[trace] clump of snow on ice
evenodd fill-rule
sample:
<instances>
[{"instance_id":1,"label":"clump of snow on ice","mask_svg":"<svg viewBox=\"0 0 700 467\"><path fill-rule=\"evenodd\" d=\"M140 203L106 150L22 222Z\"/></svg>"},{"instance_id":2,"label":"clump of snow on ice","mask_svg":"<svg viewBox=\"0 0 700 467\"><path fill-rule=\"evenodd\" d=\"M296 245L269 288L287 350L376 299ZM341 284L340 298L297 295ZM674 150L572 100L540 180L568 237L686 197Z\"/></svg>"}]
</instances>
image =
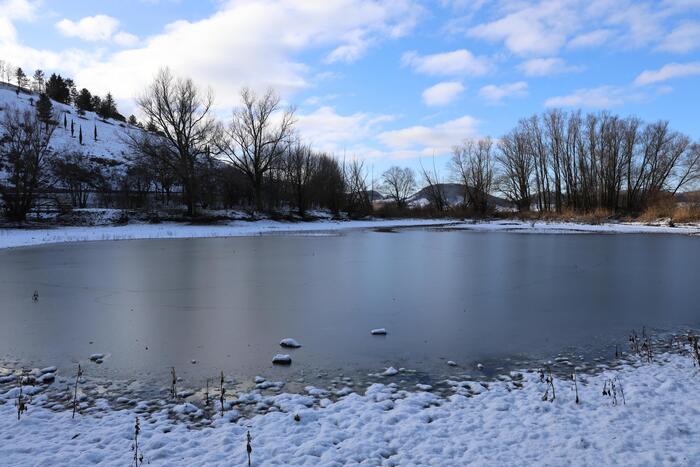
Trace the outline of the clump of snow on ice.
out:
<instances>
[{"instance_id":1,"label":"clump of snow on ice","mask_svg":"<svg viewBox=\"0 0 700 467\"><path fill-rule=\"evenodd\" d=\"M277 354L273 357L272 362L273 364L282 365L288 365L292 363L292 361L291 357L287 354Z\"/></svg>"},{"instance_id":2,"label":"clump of snow on ice","mask_svg":"<svg viewBox=\"0 0 700 467\"><path fill-rule=\"evenodd\" d=\"M448 360L447 363L447 365L452 366L457 366L456 362L452 361L453 360Z\"/></svg>"},{"instance_id":3,"label":"clump of snow on ice","mask_svg":"<svg viewBox=\"0 0 700 467\"><path fill-rule=\"evenodd\" d=\"M396 368L392 367L388 367L383 373L380 373L384 376L393 376L399 373L399 372Z\"/></svg>"},{"instance_id":4,"label":"clump of snow on ice","mask_svg":"<svg viewBox=\"0 0 700 467\"><path fill-rule=\"evenodd\" d=\"M372 335L386 335L387 333L386 329L384 328L379 328L375 329L372 329L371 332Z\"/></svg>"},{"instance_id":5,"label":"clump of snow on ice","mask_svg":"<svg viewBox=\"0 0 700 467\"><path fill-rule=\"evenodd\" d=\"M296 340L292 338L285 338L280 341L280 346L287 348L300 348L301 344Z\"/></svg>"}]
</instances>

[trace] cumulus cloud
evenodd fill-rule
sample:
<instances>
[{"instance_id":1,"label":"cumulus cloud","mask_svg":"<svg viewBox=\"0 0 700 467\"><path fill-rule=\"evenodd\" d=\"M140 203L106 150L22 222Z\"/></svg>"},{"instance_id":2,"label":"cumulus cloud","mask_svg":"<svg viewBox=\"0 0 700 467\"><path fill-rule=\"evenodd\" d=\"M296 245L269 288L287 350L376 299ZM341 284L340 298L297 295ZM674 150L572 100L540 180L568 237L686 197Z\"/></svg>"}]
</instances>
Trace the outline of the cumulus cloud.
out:
<instances>
[{"instance_id":1,"label":"cumulus cloud","mask_svg":"<svg viewBox=\"0 0 700 467\"><path fill-rule=\"evenodd\" d=\"M465 139L478 136L477 128L478 122L474 117L466 115L456 119L432 126L413 126L401 129L383 132L378 135L378 140L390 149L388 156L395 158L411 158L432 156L433 154L442 155L449 153L451 148Z\"/></svg>"},{"instance_id":2,"label":"cumulus cloud","mask_svg":"<svg viewBox=\"0 0 700 467\"><path fill-rule=\"evenodd\" d=\"M523 81L498 85L493 84L484 86L479 90L479 96L493 103L498 103L507 97L521 97L526 95L528 87L527 83Z\"/></svg>"},{"instance_id":3,"label":"cumulus cloud","mask_svg":"<svg viewBox=\"0 0 700 467\"><path fill-rule=\"evenodd\" d=\"M0 0L0 43L10 43L17 40L17 33L12 21L32 21L35 17L38 7L37 1L23 0Z\"/></svg>"},{"instance_id":4,"label":"cumulus cloud","mask_svg":"<svg viewBox=\"0 0 700 467\"><path fill-rule=\"evenodd\" d=\"M231 0L220 3L219 9L209 17L194 21L178 21L168 25L159 33L140 41L138 46L111 53L68 50L57 52L33 49L16 42L0 45L0 56L29 68L55 69L72 74L78 82L98 92L112 91L115 96L124 100L131 99L143 89L160 67L168 66L177 74L189 76L199 83L212 86L217 98L217 105L223 108L238 103L238 90L247 84L257 90L274 87L284 96L310 85L313 70L295 58L308 50L327 51L327 62L354 61L379 41L400 37L410 31L424 9L412 0L391 0L384 2L369 0L332 0L321 2L300 2L293 0ZM135 42L134 37L117 32L111 37L116 43L127 46ZM86 35L92 39L104 36Z\"/></svg>"},{"instance_id":5,"label":"cumulus cloud","mask_svg":"<svg viewBox=\"0 0 700 467\"><path fill-rule=\"evenodd\" d=\"M627 97L624 89L614 86L602 86L594 88L579 89L568 95L552 97L545 101L545 106L550 107L564 107L587 108L600 108L602 109L616 107L622 105Z\"/></svg>"},{"instance_id":6,"label":"cumulus cloud","mask_svg":"<svg viewBox=\"0 0 700 467\"><path fill-rule=\"evenodd\" d=\"M523 2L514 7L506 14L492 21L476 25L467 31L468 36L494 42L502 42L513 53L523 55L535 54L542 55L547 55L556 53L566 41L568 36L576 29L578 20L569 2L552 2L545 1L533 3Z\"/></svg>"},{"instance_id":7,"label":"cumulus cloud","mask_svg":"<svg viewBox=\"0 0 700 467\"><path fill-rule=\"evenodd\" d=\"M338 114L332 106L323 106L310 113L297 115L297 127L302 137L317 149L331 153L348 152L365 156L368 152L363 143L366 139L371 139L384 123L392 121L394 117L390 115L377 115L369 113L360 112L348 115Z\"/></svg>"},{"instance_id":8,"label":"cumulus cloud","mask_svg":"<svg viewBox=\"0 0 700 467\"><path fill-rule=\"evenodd\" d=\"M664 66L657 70L648 70L644 71L637 76L634 82L637 85L648 85L666 81L671 79L691 76L700 75L700 62L690 62L688 63L671 63Z\"/></svg>"},{"instance_id":9,"label":"cumulus cloud","mask_svg":"<svg viewBox=\"0 0 700 467\"><path fill-rule=\"evenodd\" d=\"M56 23L56 27L61 34L68 37L76 37L89 42L109 41L115 33L119 27L119 21L115 18L105 15L100 14L95 16L85 17L76 22L66 19L64 19Z\"/></svg>"},{"instance_id":10,"label":"cumulus cloud","mask_svg":"<svg viewBox=\"0 0 700 467\"><path fill-rule=\"evenodd\" d=\"M546 76L563 73L581 71L581 67L568 65L562 58L537 58L535 59L528 60L519 65L519 69L528 76Z\"/></svg>"},{"instance_id":11,"label":"cumulus cloud","mask_svg":"<svg viewBox=\"0 0 700 467\"><path fill-rule=\"evenodd\" d=\"M675 53L687 53L699 48L700 48L700 22L684 22L669 33L659 45L658 49L663 51Z\"/></svg>"},{"instance_id":12,"label":"cumulus cloud","mask_svg":"<svg viewBox=\"0 0 700 467\"><path fill-rule=\"evenodd\" d=\"M410 66L417 72L423 74L437 76L470 75L475 76L480 76L489 72L491 68L490 62L486 57L480 56L476 56L466 49L461 49L453 51L429 55L420 55L414 51L405 53L402 58L402 63L406 66Z\"/></svg>"},{"instance_id":13,"label":"cumulus cloud","mask_svg":"<svg viewBox=\"0 0 700 467\"><path fill-rule=\"evenodd\" d=\"M461 95L464 90L464 86L460 82L454 81L449 81L447 82L442 82L426 89L422 94L423 102L429 106L441 106L448 105Z\"/></svg>"}]
</instances>

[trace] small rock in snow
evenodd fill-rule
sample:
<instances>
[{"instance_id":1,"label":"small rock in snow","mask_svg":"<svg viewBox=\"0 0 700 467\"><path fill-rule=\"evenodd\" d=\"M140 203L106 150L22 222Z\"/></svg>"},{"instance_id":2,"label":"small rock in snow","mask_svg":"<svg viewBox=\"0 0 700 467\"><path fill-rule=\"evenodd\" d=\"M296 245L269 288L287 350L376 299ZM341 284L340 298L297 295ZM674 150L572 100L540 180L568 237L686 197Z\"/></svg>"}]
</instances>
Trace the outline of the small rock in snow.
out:
<instances>
[{"instance_id":1,"label":"small rock in snow","mask_svg":"<svg viewBox=\"0 0 700 467\"><path fill-rule=\"evenodd\" d=\"M290 356L286 354L278 354L273 357L272 362L274 364L283 365L287 365L291 364L292 360Z\"/></svg>"},{"instance_id":2,"label":"small rock in snow","mask_svg":"<svg viewBox=\"0 0 700 467\"><path fill-rule=\"evenodd\" d=\"M40 372L41 374L54 373L58 370L57 369L55 366L51 366L41 369Z\"/></svg>"},{"instance_id":3,"label":"small rock in snow","mask_svg":"<svg viewBox=\"0 0 700 467\"><path fill-rule=\"evenodd\" d=\"M191 360L191 364L196 364L197 362L197 360L193 360L195 359Z\"/></svg>"},{"instance_id":4,"label":"small rock in snow","mask_svg":"<svg viewBox=\"0 0 700 467\"><path fill-rule=\"evenodd\" d=\"M484 369L484 365L480 363L477 364L477 369L482 370Z\"/></svg>"},{"instance_id":5,"label":"small rock in snow","mask_svg":"<svg viewBox=\"0 0 700 467\"><path fill-rule=\"evenodd\" d=\"M266 379L260 376L255 376L254 381L257 384L262 383L266 381Z\"/></svg>"},{"instance_id":6,"label":"small rock in snow","mask_svg":"<svg viewBox=\"0 0 700 467\"><path fill-rule=\"evenodd\" d=\"M457 365L454 361L448 360L447 363L447 365L452 366L457 366Z\"/></svg>"},{"instance_id":7,"label":"small rock in snow","mask_svg":"<svg viewBox=\"0 0 700 467\"><path fill-rule=\"evenodd\" d=\"M302 346L299 342L292 338L285 338L280 341L280 346L287 348L298 348Z\"/></svg>"},{"instance_id":8,"label":"small rock in snow","mask_svg":"<svg viewBox=\"0 0 700 467\"><path fill-rule=\"evenodd\" d=\"M393 367L389 367L381 374L384 376L393 376L397 374L398 374L398 370Z\"/></svg>"},{"instance_id":9,"label":"small rock in snow","mask_svg":"<svg viewBox=\"0 0 700 467\"><path fill-rule=\"evenodd\" d=\"M374 335L386 335L387 333L386 329L384 328L379 328L371 330L371 334Z\"/></svg>"}]
</instances>

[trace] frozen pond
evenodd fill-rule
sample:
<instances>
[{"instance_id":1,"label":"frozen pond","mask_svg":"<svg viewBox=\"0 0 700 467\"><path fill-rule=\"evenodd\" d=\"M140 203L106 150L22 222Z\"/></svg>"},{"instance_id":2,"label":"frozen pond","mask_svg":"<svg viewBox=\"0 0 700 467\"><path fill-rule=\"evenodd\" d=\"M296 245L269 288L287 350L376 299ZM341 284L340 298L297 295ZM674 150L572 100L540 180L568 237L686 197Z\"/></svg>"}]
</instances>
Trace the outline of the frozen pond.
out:
<instances>
[{"instance_id":1,"label":"frozen pond","mask_svg":"<svg viewBox=\"0 0 700 467\"><path fill-rule=\"evenodd\" d=\"M165 382L171 365L194 384L222 370L243 380L259 374L281 379L327 374L362 375L392 366L418 370L420 374L437 376L451 371L445 361L454 360L462 371L475 372L476 361L493 367L508 358L548 358L569 347L613 354L615 341L626 346L625 336L631 329L654 328L669 330L700 325L700 242L697 238L669 235L533 235L412 229L395 232L364 231L330 236L272 236L220 239L118 241L55 245L0 251L0 358L21 360L38 366L54 364L69 371L96 352L108 355L103 364L89 371L119 378L149 378ZM290 367L272 367L271 360L276 353L290 353L294 361ZM299 349L281 350L279 341L289 336L304 345ZM387 336L370 336L374 328L387 328ZM31 299L35 289L39 294L38 302Z\"/></svg>"}]
</instances>

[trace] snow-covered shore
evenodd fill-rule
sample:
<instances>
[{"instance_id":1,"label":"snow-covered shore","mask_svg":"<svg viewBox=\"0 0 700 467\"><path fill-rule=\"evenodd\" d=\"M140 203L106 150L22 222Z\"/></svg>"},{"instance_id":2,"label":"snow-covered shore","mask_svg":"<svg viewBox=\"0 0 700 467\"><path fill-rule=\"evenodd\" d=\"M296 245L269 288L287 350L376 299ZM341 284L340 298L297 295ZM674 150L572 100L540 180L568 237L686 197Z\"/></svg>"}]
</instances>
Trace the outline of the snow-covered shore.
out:
<instances>
[{"instance_id":1,"label":"snow-covered shore","mask_svg":"<svg viewBox=\"0 0 700 467\"><path fill-rule=\"evenodd\" d=\"M210 238L266 235L280 233L292 234L296 233L307 234L357 229L417 227L431 227L488 232L540 233L598 233L641 234L669 234L700 235L700 225L684 225L673 227L662 225L650 225L638 223L622 223L584 224L569 222L527 222L511 220L480 221L476 222L445 219L410 219L378 220L340 221L323 220L311 222L282 222L270 220L246 221L236 221L223 225L192 225L173 223L151 224L131 224L120 226L63 227L40 229L0 229L0 249L56 243L91 241L177 238Z\"/></svg>"},{"instance_id":2,"label":"snow-covered shore","mask_svg":"<svg viewBox=\"0 0 700 467\"><path fill-rule=\"evenodd\" d=\"M352 393L334 402L324 399L323 392L310 390L308 395L288 394L265 396L259 391L229 397L235 407L247 404L269 404L269 412L249 418L238 418L236 408L215 419L210 428L191 429L186 420L200 409L189 403L148 410L140 409L113 410L107 401L98 400L92 413L77 415L73 421L70 410L54 411L40 407L42 396L37 396L19 422L10 392L0 397L0 450L5 465L127 465L133 457L132 446L135 417L141 418L140 449L149 465L246 465L246 432L252 433L253 465L573 465L694 465L700 456L700 398L698 392L700 373L690 354L657 354L651 364L639 361L592 375L578 375L579 405L575 401L573 380L554 377L556 397L552 402L542 400L547 387L536 372L527 372L483 385L477 382L453 383L453 394L446 399L430 392L422 385L414 392L400 390L390 383L397 375L369 387L365 394ZM616 402L602 388L614 380Z\"/></svg>"},{"instance_id":3,"label":"snow-covered shore","mask_svg":"<svg viewBox=\"0 0 700 467\"><path fill-rule=\"evenodd\" d=\"M246 221L236 221L223 225L191 225L176 223L148 224L131 224L119 226L72 227L60 227L48 229L0 229L0 249L45 244L90 241L184 238L210 238L266 235L280 233L312 233L333 232L352 229L408 227L413 226L421 227L436 226L454 223L455 221L440 219L433 220L419 219L401 219L395 220L340 221L325 220L310 222L282 222L270 220Z\"/></svg>"}]
</instances>

